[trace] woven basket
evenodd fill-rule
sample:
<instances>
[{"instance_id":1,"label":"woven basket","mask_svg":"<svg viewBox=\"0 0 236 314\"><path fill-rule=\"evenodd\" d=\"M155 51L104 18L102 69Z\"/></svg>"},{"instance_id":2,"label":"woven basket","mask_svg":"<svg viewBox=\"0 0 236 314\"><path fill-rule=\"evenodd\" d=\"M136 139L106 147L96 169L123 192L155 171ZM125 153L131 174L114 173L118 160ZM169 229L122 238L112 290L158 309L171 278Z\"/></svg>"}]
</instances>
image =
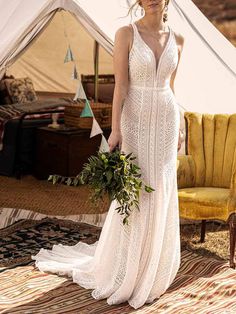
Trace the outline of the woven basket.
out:
<instances>
[{"instance_id":1,"label":"woven basket","mask_svg":"<svg viewBox=\"0 0 236 314\"><path fill-rule=\"evenodd\" d=\"M66 127L67 126L71 126L83 129L91 129L92 127L93 118L91 117L80 117L80 115L84 107L84 103L77 103L75 104L67 105L65 108L64 118ZM97 121L101 128L108 128L111 126L112 118L112 104L98 103L96 103L90 102L90 105Z\"/></svg>"}]
</instances>

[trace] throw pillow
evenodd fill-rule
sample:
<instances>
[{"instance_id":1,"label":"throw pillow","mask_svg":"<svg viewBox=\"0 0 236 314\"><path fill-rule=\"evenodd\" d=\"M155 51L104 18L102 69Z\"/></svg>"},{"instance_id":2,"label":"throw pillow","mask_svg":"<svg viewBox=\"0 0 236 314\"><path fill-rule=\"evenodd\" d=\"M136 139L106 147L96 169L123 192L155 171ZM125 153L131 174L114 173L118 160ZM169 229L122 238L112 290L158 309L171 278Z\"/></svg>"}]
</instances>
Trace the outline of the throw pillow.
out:
<instances>
[{"instance_id":1,"label":"throw pillow","mask_svg":"<svg viewBox=\"0 0 236 314\"><path fill-rule=\"evenodd\" d=\"M7 89L9 95L12 101L12 103L20 103L31 102L37 100L37 96L34 89L32 80L30 78L26 77L27 78L12 79L8 79L4 80L5 85Z\"/></svg>"}]
</instances>

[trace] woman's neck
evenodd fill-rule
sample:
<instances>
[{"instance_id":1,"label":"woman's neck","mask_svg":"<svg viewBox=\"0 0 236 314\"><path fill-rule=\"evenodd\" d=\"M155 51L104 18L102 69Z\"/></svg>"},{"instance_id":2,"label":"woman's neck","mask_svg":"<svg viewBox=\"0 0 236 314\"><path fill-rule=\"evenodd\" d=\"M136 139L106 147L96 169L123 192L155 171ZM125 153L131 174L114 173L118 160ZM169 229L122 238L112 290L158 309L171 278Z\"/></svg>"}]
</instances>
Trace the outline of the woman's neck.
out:
<instances>
[{"instance_id":1,"label":"woman's neck","mask_svg":"<svg viewBox=\"0 0 236 314\"><path fill-rule=\"evenodd\" d=\"M143 25L144 24L146 28L147 29L152 32L152 31L163 30L165 27L165 22L163 22L163 18L162 14L158 15L154 14L156 15L151 14L153 15L148 15L144 16L141 20Z\"/></svg>"}]
</instances>

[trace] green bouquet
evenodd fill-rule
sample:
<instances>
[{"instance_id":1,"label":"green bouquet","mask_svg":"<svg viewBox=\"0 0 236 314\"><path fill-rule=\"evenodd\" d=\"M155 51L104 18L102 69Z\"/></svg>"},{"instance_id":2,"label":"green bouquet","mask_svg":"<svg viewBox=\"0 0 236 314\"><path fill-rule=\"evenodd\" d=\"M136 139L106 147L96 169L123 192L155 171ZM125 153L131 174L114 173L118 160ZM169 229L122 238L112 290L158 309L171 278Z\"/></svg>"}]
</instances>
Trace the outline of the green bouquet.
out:
<instances>
[{"instance_id":1,"label":"green bouquet","mask_svg":"<svg viewBox=\"0 0 236 314\"><path fill-rule=\"evenodd\" d=\"M53 182L54 184L59 183L65 183L68 185L76 186L85 184L91 187L92 191L90 198L91 201L96 204L99 199L103 200L103 195L108 194L110 201L117 199L119 205L116 209L119 214L123 215L123 224L128 224L128 219L134 207L139 210L139 195L143 185L144 185L145 191L149 193L155 190L151 187L142 183L140 169L136 164L132 162L136 157L132 156L132 153L126 154L116 149L111 152L97 152L96 156L93 155L88 158L88 163L85 163L81 172L75 177L65 177L57 175L50 175L48 180Z\"/></svg>"}]
</instances>

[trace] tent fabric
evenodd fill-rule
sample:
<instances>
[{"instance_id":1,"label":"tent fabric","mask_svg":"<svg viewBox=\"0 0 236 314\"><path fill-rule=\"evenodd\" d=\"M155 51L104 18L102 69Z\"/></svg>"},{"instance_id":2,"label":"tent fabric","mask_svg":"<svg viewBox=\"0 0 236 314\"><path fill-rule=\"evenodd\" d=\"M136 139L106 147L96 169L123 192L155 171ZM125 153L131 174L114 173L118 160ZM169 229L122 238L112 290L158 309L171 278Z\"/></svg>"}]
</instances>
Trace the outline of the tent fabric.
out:
<instances>
[{"instance_id":1,"label":"tent fabric","mask_svg":"<svg viewBox=\"0 0 236 314\"><path fill-rule=\"evenodd\" d=\"M63 11L58 11L53 17L43 31L37 37L32 44L12 65L6 72L17 77L24 77L28 76L33 78L34 88L38 91L60 92L71 93L75 93L77 89L78 81L71 79L73 70L73 62L63 63L69 44L72 50L77 70L79 74L92 74L94 71L94 40L91 36L77 20L69 12ZM100 47L99 52L99 73L113 74L113 67L112 56L106 52L104 48ZM64 33L66 30L66 37Z\"/></svg>"},{"instance_id":2,"label":"tent fabric","mask_svg":"<svg viewBox=\"0 0 236 314\"><path fill-rule=\"evenodd\" d=\"M169 7L169 18L168 22L174 31L182 33L185 38L185 45L176 78L175 92L179 105L186 110L211 113L235 113L236 69L236 54L233 46L210 22L190 0L171 0ZM107 52L112 55L115 32L120 26L130 24L130 17L124 17L127 13L127 5L125 0L12 0L7 2L0 0L1 15L0 24L0 76L15 62L17 58L41 31L54 15L55 10L63 9L71 12L91 36L98 41ZM135 19L140 18L139 13Z\"/></svg>"},{"instance_id":3,"label":"tent fabric","mask_svg":"<svg viewBox=\"0 0 236 314\"><path fill-rule=\"evenodd\" d=\"M173 28L177 30L183 34L185 38L185 46L176 78L176 95L180 104L188 110L204 113L236 113L235 102L236 78L236 49L214 26L197 8L191 1L187 0L177 1L173 0L170 14L173 21Z\"/></svg>"},{"instance_id":4,"label":"tent fabric","mask_svg":"<svg viewBox=\"0 0 236 314\"><path fill-rule=\"evenodd\" d=\"M67 38L71 41L77 56L80 74L89 74L93 73L93 38L94 36L100 43L104 35L94 24L92 20L88 23L89 19L82 9L73 1L64 1L58 0L54 1L36 0L12 0L10 8L5 5L4 1L0 1L1 13L5 18L3 27L0 27L0 37L5 39L0 45L0 76L1 78L7 69L7 74L12 74L18 77L29 76L33 79L36 90L40 91L63 92L75 92L78 83L70 79L72 70L70 65L64 66L63 61L68 44L64 34L64 29L71 33ZM113 68L112 57L101 48L99 69L101 73L109 74L113 73ZM65 26L63 24L62 12L55 13L61 9L73 13L74 17L64 11ZM36 38L44 26L46 28L40 36ZM25 20L24 9L27 13L31 12L31 17L28 13ZM53 21L48 26L46 25L53 17ZM13 1L15 4L15 12L12 7ZM36 19L35 15L36 11L38 15ZM25 47L29 48L24 52ZM19 5L24 4L22 8ZM23 52L25 54L19 56ZM11 22L14 18L14 23ZM90 36L88 34L90 29Z\"/></svg>"}]
</instances>

